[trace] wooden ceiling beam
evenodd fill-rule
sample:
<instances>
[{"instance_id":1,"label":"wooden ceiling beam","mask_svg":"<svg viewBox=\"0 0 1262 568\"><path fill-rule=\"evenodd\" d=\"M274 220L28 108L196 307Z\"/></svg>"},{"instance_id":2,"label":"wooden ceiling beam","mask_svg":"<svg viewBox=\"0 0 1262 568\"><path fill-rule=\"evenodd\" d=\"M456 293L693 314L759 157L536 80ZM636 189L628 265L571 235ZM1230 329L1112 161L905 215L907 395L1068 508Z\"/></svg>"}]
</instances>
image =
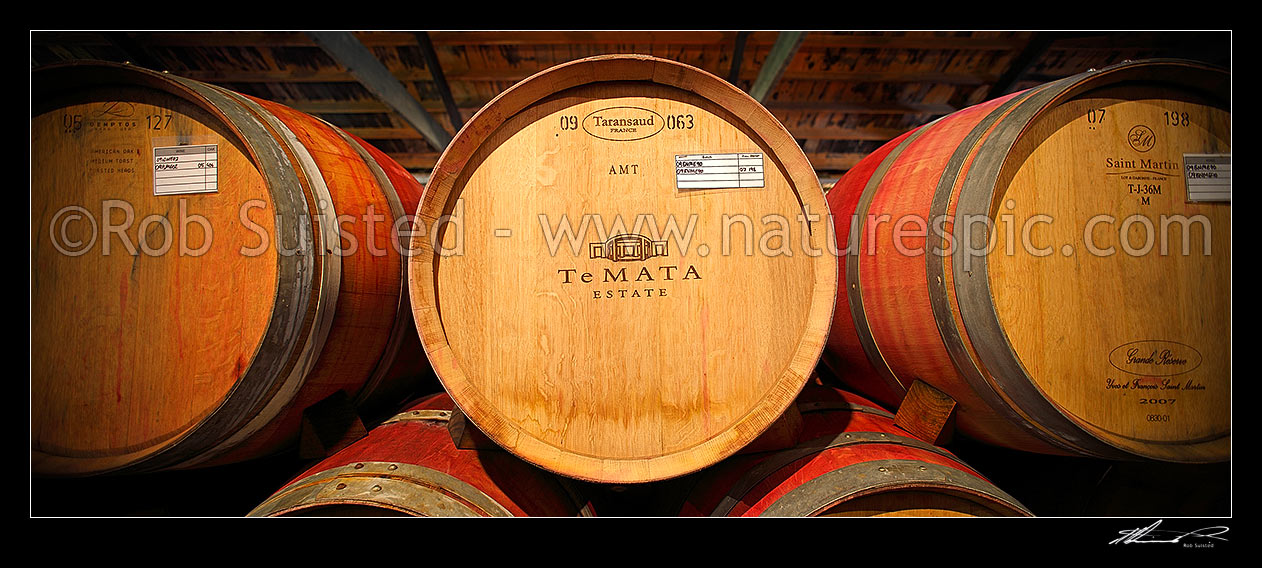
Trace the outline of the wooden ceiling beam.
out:
<instances>
[{"instance_id":1,"label":"wooden ceiling beam","mask_svg":"<svg viewBox=\"0 0 1262 568\"><path fill-rule=\"evenodd\" d=\"M730 44L737 31L452 31L430 31L432 45L451 46L482 45L492 46L513 45L600 45L623 44L720 45ZM813 33L803 41L802 49L847 48L997 50L1019 49L1029 42L1025 37L995 38L980 38L949 36L870 35ZM311 38L300 32L254 32L152 32L144 35L147 44L166 47L229 46L261 46L318 47ZM356 36L368 47L415 46L417 41L411 32L355 32ZM32 36L32 43L72 40L104 44L99 35L82 32L57 32L55 41L51 32ZM778 33L773 30L750 33L746 46L766 46L774 44ZM1143 45L1142 41L1135 40L1129 43ZM1093 36L1117 35L1097 33ZM1124 39L1114 45L1127 44Z\"/></svg>"},{"instance_id":2,"label":"wooden ceiling beam","mask_svg":"<svg viewBox=\"0 0 1262 568\"><path fill-rule=\"evenodd\" d=\"M841 48L914 49L921 50L968 50L989 51L1019 49L1028 42L1024 37L996 38L981 38L946 36L853 35L847 34L813 33L804 42L802 49Z\"/></svg>"},{"instance_id":3,"label":"wooden ceiling beam","mask_svg":"<svg viewBox=\"0 0 1262 568\"><path fill-rule=\"evenodd\" d=\"M302 32L135 32L137 39L146 45L165 47L254 47L260 46L275 47L318 47L314 40ZM32 44L74 42L95 45L105 45L109 42L103 38L100 33L82 32L45 32L32 35Z\"/></svg>"},{"instance_id":4,"label":"wooden ceiling beam","mask_svg":"<svg viewBox=\"0 0 1262 568\"><path fill-rule=\"evenodd\" d=\"M717 31L703 31L699 32L679 31L638 32L630 31L580 32L555 32L504 31L500 32L430 32L435 44L463 45L472 44L499 45L588 45L646 43L681 45L718 45L730 43L734 34L747 32ZM802 49L851 48L869 48L941 50L1003 50L1018 49L1028 42L1020 36L1005 38L981 38L950 36L862 35L848 34L810 33L803 42ZM746 45L762 47L774 45L780 32L772 31L750 32ZM375 41L388 41L384 35Z\"/></svg>"},{"instance_id":5,"label":"wooden ceiling beam","mask_svg":"<svg viewBox=\"0 0 1262 568\"><path fill-rule=\"evenodd\" d=\"M792 126L784 125L795 139L853 140L876 141L888 141L906 132L907 128L893 128L873 127L859 128L835 126L831 127Z\"/></svg>"},{"instance_id":6,"label":"wooden ceiling beam","mask_svg":"<svg viewBox=\"0 0 1262 568\"><path fill-rule=\"evenodd\" d=\"M349 32L308 32L314 41L371 92L398 114L435 149L441 151L451 142L451 135L433 118L374 54Z\"/></svg>"},{"instance_id":7,"label":"wooden ceiling beam","mask_svg":"<svg viewBox=\"0 0 1262 568\"><path fill-rule=\"evenodd\" d=\"M1062 32L1057 34L1057 47L1076 51L1081 50L1147 49L1159 45L1166 45L1179 40L1204 39L1205 35L1222 34L1225 40L1230 37L1230 32L1225 31L1217 32L1175 31L1130 32L1120 33L1099 31L1101 32Z\"/></svg>"},{"instance_id":8,"label":"wooden ceiling beam","mask_svg":"<svg viewBox=\"0 0 1262 568\"><path fill-rule=\"evenodd\" d=\"M773 111L802 111L824 113L891 115L919 114L934 115L947 115L959 109L949 104L899 103L851 103L820 101L770 101L764 106ZM367 114L392 112L388 106L376 100L312 100L278 99L277 102L301 111L313 114ZM487 101L478 101L457 101L457 106L463 116L470 115L480 109ZM432 100L422 100L421 105L432 114L440 113L446 109L444 105Z\"/></svg>"},{"instance_id":9,"label":"wooden ceiling beam","mask_svg":"<svg viewBox=\"0 0 1262 568\"><path fill-rule=\"evenodd\" d=\"M764 105L769 109L775 111L804 111L826 113L866 114L917 114L940 115L949 114L959 109L954 106L944 103L866 103L858 102L854 103L823 101L769 101Z\"/></svg>"},{"instance_id":10,"label":"wooden ceiling beam","mask_svg":"<svg viewBox=\"0 0 1262 568\"><path fill-rule=\"evenodd\" d=\"M867 156L867 154L857 153L817 153L808 153L807 157L813 169L818 170L831 170L842 171L851 169L861 160Z\"/></svg>"},{"instance_id":11,"label":"wooden ceiling beam","mask_svg":"<svg viewBox=\"0 0 1262 568\"><path fill-rule=\"evenodd\" d=\"M414 129L409 127L387 126L383 127L341 127L347 132L355 135L366 140L402 140L423 139L422 135Z\"/></svg>"},{"instance_id":12,"label":"wooden ceiling beam","mask_svg":"<svg viewBox=\"0 0 1262 568\"><path fill-rule=\"evenodd\" d=\"M999 77L996 73L977 74L910 71L906 72L888 71L876 72L822 71L809 70L805 71L785 70L780 80L842 81L851 83L870 82L913 83L941 83L959 85L991 84ZM284 71L215 70L179 70L181 76L208 82L241 83L274 82L356 82L355 76L337 69L296 69ZM547 67L537 68L464 70L448 69L444 71L446 78L472 82L481 81L517 82ZM399 81L430 81L434 78L425 69L403 69L390 71ZM753 78L754 71L742 71L742 78Z\"/></svg>"},{"instance_id":13,"label":"wooden ceiling beam","mask_svg":"<svg viewBox=\"0 0 1262 568\"><path fill-rule=\"evenodd\" d=\"M807 32L793 31L789 32L780 32L775 43L758 71L758 75L749 91L750 96L760 103L766 99L774 90L800 46Z\"/></svg>"},{"instance_id":14,"label":"wooden ceiling beam","mask_svg":"<svg viewBox=\"0 0 1262 568\"><path fill-rule=\"evenodd\" d=\"M744 51L746 43L751 32L743 31L738 33L735 39L731 64L727 78L728 82L734 84L739 80L741 67L744 56Z\"/></svg>"},{"instance_id":15,"label":"wooden ceiling beam","mask_svg":"<svg viewBox=\"0 0 1262 568\"><path fill-rule=\"evenodd\" d=\"M454 130L459 131L464 123L460 110L455 102L436 52L427 32L422 31L415 34L416 39L439 94Z\"/></svg>"},{"instance_id":16,"label":"wooden ceiling beam","mask_svg":"<svg viewBox=\"0 0 1262 568\"><path fill-rule=\"evenodd\" d=\"M1041 59L1056 38L1055 33L1039 32L1034 34L1026 45L1013 60L1006 71L996 80L986 95L985 100L990 100L1009 93L1018 80L1030 70L1037 61Z\"/></svg>"},{"instance_id":17,"label":"wooden ceiling beam","mask_svg":"<svg viewBox=\"0 0 1262 568\"><path fill-rule=\"evenodd\" d=\"M791 71L785 71L783 79L796 80L836 81L854 83L876 82L881 83L939 83L957 85L975 85L991 83L999 76L995 73L975 73L924 71L819 71L815 70L803 71Z\"/></svg>"},{"instance_id":18,"label":"wooden ceiling beam","mask_svg":"<svg viewBox=\"0 0 1262 568\"><path fill-rule=\"evenodd\" d=\"M103 32L102 34L107 41L124 54L125 59L135 65L149 69L160 71L165 70L166 66L154 57L141 45L124 32Z\"/></svg>"},{"instance_id":19,"label":"wooden ceiling beam","mask_svg":"<svg viewBox=\"0 0 1262 568\"><path fill-rule=\"evenodd\" d=\"M314 100L276 99L276 102L307 113L316 114L360 114L391 113L392 109L381 101L360 99L350 100L330 100L326 99ZM473 101L457 101L457 107L462 116L478 111L484 103ZM432 114L441 113L446 110L445 105L437 101L431 100L423 100L419 103Z\"/></svg>"},{"instance_id":20,"label":"wooden ceiling beam","mask_svg":"<svg viewBox=\"0 0 1262 568\"><path fill-rule=\"evenodd\" d=\"M434 45L466 46L471 44L496 46L509 45L597 45L620 44L727 45L738 32L730 31L524 31L470 31L466 32L430 32Z\"/></svg>"},{"instance_id":21,"label":"wooden ceiling beam","mask_svg":"<svg viewBox=\"0 0 1262 568\"><path fill-rule=\"evenodd\" d=\"M433 169L436 165L439 158L440 154L432 152L426 153L392 153L388 155L406 169L413 170Z\"/></svg>"},{"instance_id":22,"label":"wooden ceiling beam","mask_svg":"<svg viewBox=\"0 0 1262 568\"><path fill-rule=\"evenodd\" d=\"M663 31L647 32L625 31L591 32L543 31L539 32L519 31L472 31L468 32L442 31L429 31L431 41L434 46L503 45L579 45L624 44L715 45L729 43L736 32L712 31ZM317 43L302 32L255 32L154 32L145 34L146 41L152 45L168 47L247 47L270 46L293 47L318 47ZM352 32L367 47L388 47L417 46L416 37L413 32ZM98 35L83 33L73 35L61 32L54 40L48 34L32 42L63 42L68 38L105 45Z\"/></svg>"},{"instance_id":23,"label":"wooden ceiling beam","mask_svg":"<svg viewBox=\"0 0 1262 568\"><path fill-rule=\"evenodd\" d=\"M354 76L347 72L339 69L326 68L324 69L298 69L267 71L259 71L230 69L196 70L192 69L179 71L180 75L188 78L206 82L235 83L301 83L320 82L324 83L357 82ZM431 80L430 74L421 70L402 73L392 72L400 81L419 80Z\"/></svg>"}]
</instances>

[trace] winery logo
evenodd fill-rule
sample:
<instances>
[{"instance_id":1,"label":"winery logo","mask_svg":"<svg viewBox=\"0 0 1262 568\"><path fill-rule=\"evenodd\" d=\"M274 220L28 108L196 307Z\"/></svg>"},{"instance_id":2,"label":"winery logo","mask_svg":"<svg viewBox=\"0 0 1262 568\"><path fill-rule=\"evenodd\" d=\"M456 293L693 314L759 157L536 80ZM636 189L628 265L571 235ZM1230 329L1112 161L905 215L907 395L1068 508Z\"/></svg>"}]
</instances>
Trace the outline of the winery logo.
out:
<instances>
[{"instance_id":1,"label":"winery logo","mask_svg":"<svg viewBox=\"0 0 1262 568\"><path fill-rule=\"evenodd\" d=\"M590 259L603 258L615 262L640 261L659 256L667 256L668 250L668 241L655 241L645 236L637 234L620 234L611 237L604 242L590 243Z\"/></svg>"},{"instance_id":2,"label":"winery logo","mask_svg":"<svg viewBox=\"0 0 1262 568\"><path fill-rule=\"evenodd\" d=\"M1202 356L1195 348L1178 342L1161 340L1144 340L1123 344L1110 352L1109 359L1112 366L1125 373L1152 377L1179 375L1193 370L1201 364Z\"/></svg>"},{"instance_id":3,"label":"winery logo","mask_svg":"<svg viewBox=\"0 0 1262 568\"><path fill-rule=\"evenodd\" d=\"M617 141L628 141L644 139L655 135L664 129L666 122L661 115L651 110L638 107L620 106L597 110L584 117L581 127L590 135L604 140Z\"/></svg>"},{"instance_id":4,"label":"winery logo","mask_svg":"<svg viewBox=\"0 0 1262 568\"><path fill-rule=\"evenodd\" d=\"M1133 149L1139 152L1146 152L1152 149L1155 144L1155 134L1149 127L1142 125L1137 125L1130 130L1127 137L1128 142Z\"/></svg>"},{"instance_id":5,"label":"winery logo","mask_svg":"<svg viewBox=\"0 0 1262 568\"><path fill-rule=\"evenodd\" d=\"M663 264L658 266L644 265L628 267L606 266L598 270L584 270L580 268L562 268L557 270L561 285L588 284L594 285L587 289L592 300L620 300L662 298L673 295L673 286L679 282L703 279L696 265ZM615 263L643 261L656 257L668 257L668 241L655 241L640 234L617 234L602 242L589 243L590 258L595 259L604 259Z\"/></svg>"},{"instance_id":6,"label":"winery logo","mask_svg":"<svg viewBox=\"0 0 1262 568\"><path fill-rule=\"evenodd\" d=\"M134 104L127 102L108 102L101 105L94 113L93 118L129 118L133 116L135 111Z\"/></svg>"}]
</instances>

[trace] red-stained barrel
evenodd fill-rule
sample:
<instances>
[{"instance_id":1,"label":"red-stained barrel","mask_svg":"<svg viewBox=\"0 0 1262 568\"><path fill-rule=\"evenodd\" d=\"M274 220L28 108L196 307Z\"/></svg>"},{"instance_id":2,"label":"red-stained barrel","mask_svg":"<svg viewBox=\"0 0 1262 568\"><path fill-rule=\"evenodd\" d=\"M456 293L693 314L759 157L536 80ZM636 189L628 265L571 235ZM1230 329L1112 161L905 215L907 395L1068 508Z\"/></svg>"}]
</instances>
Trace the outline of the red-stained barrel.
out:
<instances>
[{"instance_id":1,"label":"red-stained barrel","mask_svg":"<svg viewBox=\"0 0 1262 568\"><path fill-rule=\"evenodd\" d=\"M851 393L827 387L810 385L804 390L797 403L803 418L802 442L791 450L735 456L700 474L680 511L681 516L1029 516L1031 512L945 449L916 439L893 424L893 416L870 400Z\"/></svg>"},{"instance_id":2,"label":"red-stained barrel","mask_svg":"<svg viewBox=\"0 0 1262 568\"><path fill-rule=\"evenodd\" d=\"M1230 458L1231 253L1230 166L1231 142L1230 73L1190 61L1149 60L1093 70L958 111L893 140L851 169L828 193L841 257L839 296L824 361L849 387L896 407L914 380L923 381L956 400L959 430L982 442L1041 453L1187 462L1216 462Z\"/></svg>"},{"instance_id":3,"label":"red-stained barrel","mask_svg":"<svg viewBox=\"0 0 1262 568\"><path fill-rule=\"evenodd\" d=\"M447 426L454 407L449 396L442 392L423 399L371 431L368 436L315 465L250 512L248 516L390 516L394 515L455 517L536 516L593 516L592 508L567 481L531 465L504 451L456 448Z\"/></svg>"}]
</instances>

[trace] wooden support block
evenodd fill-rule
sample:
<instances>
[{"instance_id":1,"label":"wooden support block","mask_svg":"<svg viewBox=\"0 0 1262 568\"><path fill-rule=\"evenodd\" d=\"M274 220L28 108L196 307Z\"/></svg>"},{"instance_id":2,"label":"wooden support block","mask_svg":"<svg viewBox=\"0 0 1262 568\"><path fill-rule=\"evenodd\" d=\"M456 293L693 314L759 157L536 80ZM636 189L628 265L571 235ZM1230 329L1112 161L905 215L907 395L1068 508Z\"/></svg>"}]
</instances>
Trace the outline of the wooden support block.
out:
<instances>
[{"instance_id":1,"label":"wooden support block","mask_svg":"<svg viewBox=\"0 0 1262 568\"><path fill-rule=\"evenodd\" d=\"M765 432L748 445L738 451L737 455L788 449L796 446L803 429L803 420L800 412L796 404L789 407Z\"/></svg>"},{"instance_id":2,"label":"wooden support block","mask_svg":"<svg viewBox=\"0 0 1262 568\"><path fill-rule=\"evenodd\" d=\"M301 459L322 459L348 446L352 443L366 436L367 432L348 395L344 391L340 390L307 408L303 411L300 435L299 454Z\"/></svg>"},{"instance_id":3,"label":"wooden support block","mask_svg":"<svg viewBox=\"0 0 1262 568\"><path fill-rule=\"evenodd\" d=\"M942 445L949 442L952 437L954 429L956 402L948 395L917 379L912 384L896 413L895 424L920 439L936 445Z\"/></svg>"},{"instance_id":4,"label":"wooden support block","mask_svg":"<svg viewBox=\"0 0 1262 568\"><path fill-rule=\"evenodd\" d=\"M504 451L501 447L496 444L472 423L459 408L455 406L451 413L451 417L448 423L448 430L456 447L462 449L495 450Z\"/></svg>"}]
</instances>

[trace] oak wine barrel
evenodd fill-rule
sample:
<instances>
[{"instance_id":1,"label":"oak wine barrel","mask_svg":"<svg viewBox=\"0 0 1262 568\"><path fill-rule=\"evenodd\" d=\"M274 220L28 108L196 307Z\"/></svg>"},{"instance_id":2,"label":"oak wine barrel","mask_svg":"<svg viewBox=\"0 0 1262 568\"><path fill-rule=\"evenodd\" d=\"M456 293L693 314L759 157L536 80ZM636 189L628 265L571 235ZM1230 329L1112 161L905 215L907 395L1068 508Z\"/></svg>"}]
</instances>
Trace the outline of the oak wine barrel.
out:
<instances>
[{"instance_id":1,"label":"oak wine barrel","mask_svg":"<svg viewBox=\"0 0 1262 568\"><path fill-rule=\"evenodd\" d=\"M839 299L824 361L852 388L895 407L914 381L921 380L956 399L960 431L984 442L1041 453L1190 462L1222 461L1230 457L1231 231L1230 178L1230 73L1190 61L1148 59L1087 72L966 108L902 135L863 160L838 181L828 194L841 256Z\"/></svg>"},{"instance_id":2,"label":"oak wine barrel","mask_svg":"<svg viewBox=\"0 0 1262 568\"><path fill-rule=\"evenodd\" d=\"M501 447L549 471L588 481L615 483L647 482L683 475L715 463L751 442L789 406L819 359L836 296L836 258L826 252L832 234L819 181L799 146L775 117L741 90L707 72L680 63L642 55L611 55L572 61L538 73L500 94L467 123L438 161L418 210L410 291L418 332L438 377L468 418Z\"/></svg>"},{"instance_id":3,"label":"oak wine barrel","mask_svg":"<svg viewBox=\"0 0 1262 568\"><path fill-rule=\"evenodd\" d=\"M408 267L395 221L415 211L423 188L412 176L374 147L321 120L283 106L195 81L122 64L78 62L37 69L32 74L32 470L41 475L77 475L182 468L240 461L290 447L297 437L307 408L327 400L358 408L396 406L411 397L410 387L426 370L404 289Z\"/></svg>"},{"instance_id":4,"label":"oak wine barrel","mask_svg":"<svg viewBox=\"0 0 1262 568\"><path fill-rule=\"evenodd\" d=\"M892 414L862 396L825 386L807 385L797 403L805 424L799 445L791 449L770 453L737 455L699 474L681 507L679 516L925 516L930 517L1031 516L1025 507L945 449L919 440L894 425Z\"/></svg>"},{"instance_id":5,"label":"oak wine barrel","mask_svg":"<svg viewBox=\"0 0 1262 568\"><path fill-rule=\"evenodd\" d=\"M248 516L440 516L445 517L486 516L594 516L589 502L577 494L567 482L499 450L457 449L446 426L454 408L451 399L444 392L421 399L371 431L367 436L312 467L251 511Z\"/></svg>"}]
</instances>

